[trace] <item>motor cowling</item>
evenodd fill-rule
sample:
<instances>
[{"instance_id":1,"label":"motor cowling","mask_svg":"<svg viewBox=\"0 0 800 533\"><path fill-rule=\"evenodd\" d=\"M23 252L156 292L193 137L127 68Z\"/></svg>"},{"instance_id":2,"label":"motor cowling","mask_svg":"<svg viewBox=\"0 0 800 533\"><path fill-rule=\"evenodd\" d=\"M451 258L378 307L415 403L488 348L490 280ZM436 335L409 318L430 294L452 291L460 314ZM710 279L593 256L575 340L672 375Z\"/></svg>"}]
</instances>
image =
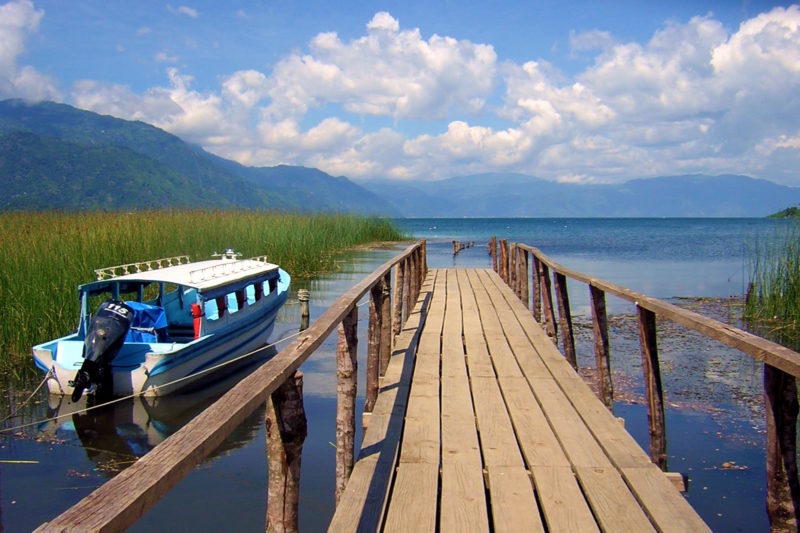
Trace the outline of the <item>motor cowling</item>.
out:
<instances>
[{"instance_id":1,"label":"motor cowling","mask_svg":"<svg viewBox=\"0 0 800 533\"><path fill-rule=\"evenodd\" d=\"M111 379L111 363L120 350L130 327L133 314L133 310L123 302L115 300L106 300L101 304L91 322L85 339L83 353L84 361L74 380L70 383L73 387L72 402L79 400L85 389L95 386L97 393L110 393Z\"/></svg>"}]
</instances>

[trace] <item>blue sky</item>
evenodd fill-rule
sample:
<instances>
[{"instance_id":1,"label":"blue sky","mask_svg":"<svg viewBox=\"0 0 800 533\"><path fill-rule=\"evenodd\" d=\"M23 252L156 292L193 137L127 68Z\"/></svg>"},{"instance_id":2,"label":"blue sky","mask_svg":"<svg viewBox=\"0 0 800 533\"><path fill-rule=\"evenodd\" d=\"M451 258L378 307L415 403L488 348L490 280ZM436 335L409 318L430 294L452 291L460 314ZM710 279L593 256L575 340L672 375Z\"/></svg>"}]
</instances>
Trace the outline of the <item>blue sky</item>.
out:
<instances>
[{"instance_id":1,"label":"blue sky","mask_svg":"<svg viewBox=\"0 0 800 533\"><path fill-rule=\"evenodd\" d=\"M356 179L436 179L487 171L520 172L553 180L579 182L620 182L631 178L690 173L739 173L800 186L800 9L797 5L760 2L468 2L157 2L14 0L0 5L0 98L52 99L101 113L152 123L220 155L251 165L300 164Z\"/></svg>"}]
</instances>

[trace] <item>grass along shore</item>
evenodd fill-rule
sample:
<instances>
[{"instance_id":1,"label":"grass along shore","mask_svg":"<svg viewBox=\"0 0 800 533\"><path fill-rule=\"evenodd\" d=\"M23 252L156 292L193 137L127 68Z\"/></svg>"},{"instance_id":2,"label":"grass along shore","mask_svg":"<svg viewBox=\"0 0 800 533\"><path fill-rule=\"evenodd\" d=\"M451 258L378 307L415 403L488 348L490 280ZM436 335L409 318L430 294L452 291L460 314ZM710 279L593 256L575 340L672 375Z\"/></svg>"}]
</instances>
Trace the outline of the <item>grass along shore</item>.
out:
<instances>
[{"instance_id":1,"label":"grass along shore","mask_svg":"<svg viewBox=\"0 0 800 533\"><path fill-rule=\"evenodd\" d=\"M306 215L245 211L191 210L187 211L141 211L126 213L9 212L0 214L0 365L0 371L21 376L34 369L29 354L32 345L70 333L77 324L79 309L76 286L94 279L94 269L137 261L188 254L192 260L202 260L229 247L247 257L266 254L270 262L277 263L294 277L301 278L334 268L332 253L370 242L399 240L403 238L387 220L335 214Z\"/></svg>"},{"instance_id":2,"label":"grass along shore","mask_svg":"<svg viewBox=\"0 0 800 533\"><path fill-rule=\"evenodd\" d=\"M753 331L796 350L800 347L800 226L794 225L783 235L776 235L768 241L757 242L751 256L750 275L744 311L744 318Z\"/></svg>"}]
</instances>

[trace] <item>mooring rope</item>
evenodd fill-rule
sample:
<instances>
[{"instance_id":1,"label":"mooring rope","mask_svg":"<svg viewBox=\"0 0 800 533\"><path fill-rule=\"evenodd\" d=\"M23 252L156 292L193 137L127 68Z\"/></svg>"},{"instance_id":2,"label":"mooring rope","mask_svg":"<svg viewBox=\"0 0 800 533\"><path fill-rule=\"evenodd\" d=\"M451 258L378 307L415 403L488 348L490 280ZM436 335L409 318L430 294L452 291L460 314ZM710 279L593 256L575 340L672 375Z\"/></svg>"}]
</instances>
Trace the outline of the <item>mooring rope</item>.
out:
<instances>
[{"instance_id":1,"label":"mooring rope","mask_svg":"<svg viewBox=\"0 0 800 533\"><path fill-rule=\"evenodd\" d=\"M9 428L4 428L0 429L0 434L15 432L30 427L53 421L77 414L82 414L103 407L131 399L143 395L147 392L174 385L190 378L195 378L204 374L241 360L263 351L300 335L303 331L299 331L276 341L227 361L187 376L182 377L170 382L151 387L146 391L142 391L118 398L113 399L103 403L68 413L24 424ZM16 415L23 406L36 394L52 373L52 368L45 376L41 383L25 402L12 414L6 417L3 422Z\"/></svg>"}]
</instances>

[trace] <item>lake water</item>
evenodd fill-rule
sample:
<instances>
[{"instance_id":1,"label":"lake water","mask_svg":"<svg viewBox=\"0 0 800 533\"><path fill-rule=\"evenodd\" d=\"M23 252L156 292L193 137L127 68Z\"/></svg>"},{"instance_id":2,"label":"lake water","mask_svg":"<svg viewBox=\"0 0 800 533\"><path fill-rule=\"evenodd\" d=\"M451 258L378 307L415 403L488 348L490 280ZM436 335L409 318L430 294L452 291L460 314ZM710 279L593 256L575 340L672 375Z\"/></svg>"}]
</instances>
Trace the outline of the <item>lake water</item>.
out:
<instances>
[{"instance_id":1,"label":"lake water","mask_svg":"<svg viewBox=\"0 0 800 533\"><path fill-rule=\"evenodd\" d=\"M413 237L427 239L429 267L490 267L486 244L491 236L532 244L565 266L683 305L699 305L698 310L724 319L733 313L725 302L742 294L747 280L748 258L754 242L784 235L788 222L757 219L402 219L395 223ZM668 456L670 469L690 475L690 489L687 498L714 530L751 531L768 530L764 505L764 441L760 367L745 356L665 323L658 332L667 408ZM165 398L156 403L138 400L95 412L38 424L0 438L0 525L8 531L28 531L60 513L178 429L241 376L233 376L213 391ZM131 529L137 531L188 529L205 531L262 529L264 525L267 470L264 448L263 408L248 419L213 456L202 463ZM303 452L300 517L302 531L324 530L333 511L335 418L335 334L303 366L309 432ZM630 433L647 450L646 411L642 404L638 343L629 305L609 298L617 416L624 417ZM292 287L310 289L312 320L353 284L405 246L399 245L377 250L361 251L343 256L338 271ZM576 339L580 366L592 366L593 354L585 318L588 314L587 288L572 283L569 288L576 316ZM46 418L72 408L42 394L16 418L4 422L7 427ZM274 337L280 338L296 330L299 320L299 304L293 297L280 314ZM366 312L364 307L359 322L359 409L363 406ZM476 245L453 257L451 240L474 241ZM718 297L710 304L680 298ZM1 404L6 411L14 400L7 397Z\"/></svg>"}]
</instances>

